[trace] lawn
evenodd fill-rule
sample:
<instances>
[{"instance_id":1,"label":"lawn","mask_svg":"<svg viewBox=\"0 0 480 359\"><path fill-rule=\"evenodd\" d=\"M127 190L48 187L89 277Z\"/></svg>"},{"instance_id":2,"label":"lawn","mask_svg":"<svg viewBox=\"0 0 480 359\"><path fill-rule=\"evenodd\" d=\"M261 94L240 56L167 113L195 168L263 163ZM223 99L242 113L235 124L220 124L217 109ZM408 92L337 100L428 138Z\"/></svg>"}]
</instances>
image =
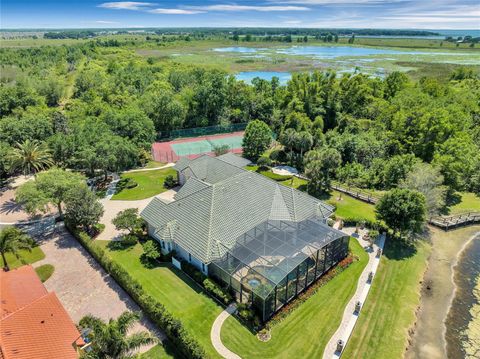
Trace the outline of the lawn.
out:
<instances>
[{"instance_id":1,"label":"lawn","mask_svg":"<svg viewBox=\"0 0 480 359\"><path fill-rule=\"evenodd\" d=\"M161 167L166 165L166 163L157 161L150 160L146 165L145 168L156 168Z\"/></svg>"},{"instance_id":2,"label":"lawn","mask_svg":"<svg viewBox=\"0 0 480 359\"><path fill-rule=\"evenodd\" d=\"M326 202L336 207L335 213L337 217L341 217L340 218L360 221L363 219L371 221L375 220L374 206L365 202L361 201L342 193L341 196L341 200L339 200L340 196L340 192L335 191L331 191L328 196Z\"/></svg>"},{"instance_id":3,"label":"lawn","mask_svg":"<svg viewBox=\"0 0 480 359\"><path fill-rule=\"evenodd\" d=\"M45 255L40 247L36 245L31 251L23 250L18 251L19 258L12 254L7 252L6 255L7 262L11 270L22 266L26 264L31 264L36 262L45 258ZM5 265L2 258L1 262L3 268Z\"/></svg>"},{"instance_id":4,"label":"lawn","mask_svg":"<svg viewBox=\"0 0 480 359\"><path fill-rule=\"evenodd\" d=\"M282 322L274 327L272 331L273 339L267 343L262 343L242 325L236 320L232 318L228 320L222 332L225 344L233 350L238 350L241 357L251 357L251 353L260 353L256 356L274 355L282 357L282 352L291 355L296 352L315 355L321 353L330 336L335 330L341 319L344 306L355 290L358 277L366 264L367 258L366 254L356 241L351 241L351 248L360 259L349 268L330 281ZM110 256L124 266L129 273L143 285L146 291L157 298L177 317L182 320L188 330L193 333L205 349L210 357L219 357L210 341L210 331L214 320L223 309L208 296L201 291L197 284L193 282L181 272L169 265L165 265L150 269L143 266L139 259L142 252L142 246L138 245L122 250L108 250L106 241L96 242L106 249ZM164 351L160 348L155 348L146 358L155 357L157 350L161 359ZM299 337L290 335L301 330L308 330L308 335ZM313 337L318 337L318 342L313 346L309 340ZM332 301L333 293L336 299Z\"/></svg>"},{"instance_id":5,"label":"lawn","mask_svg":"<svg viewBox=\"0 0 480 359\"><path fill-rule=\"evenodd\" d=\"M431 247L425 242L418 242L412 247L406 246L397 241L389 240L386 245L377 274L354 331L343 355L346 358L353 358L398 359L402 358L407 344L409 328L413 325L416 319L415 312L420 302L420 284L427 265L427 261Z\"/></svg>"},{"instance_id":6,"label":"lawn","mask_svg":"<svg viewBox=\"0 0 480 359\"><path fill-rule=\"evenodd\" d=\"M139 281L147 292L158 299L173 315L181 320L192 335L196 337L211 357L218 357L218 356L210 341L210 332L213 322L223 309L213 301L210 297L203 293L200 287L186 276L183 272L176 269L169 265L162 266L150 269L145 267L140 261L140 257L143 252L141 245L137 245L123 250L109 250L106 246L109 241L98 241L99 244L104 247L114 260L123 265L132 277Z\"/></svg>"},{"instance_id":7,"label":"lawn","mask_svg":"<svg viewBox=\"0 0 480 359\"><path fill-rule=\"evenodd\" d=\"M228 318L222 328L221 336L223 344L243 358L321 358L324 348L340 323L345 305L354 293L356 289L358 279L368 261L368 257L366 253L356 240L350 240L350 249L361 259L353 264L348 269L336 276L281 322L273 327L271 331L272 339L266 343L260 341L233 317Z\"/></svg>"},{"instance_id":8,"label":"lawn","mask_svg":"<svg viewBox=\"0 0 480 359\"><path fill-rule=\"evenodd\" d=\"M480 212L480 197L473 193L463 192L459 194L461 197L460 202L454 205L449 208L449 214L455 214L469 212Z\"/></svg>"},{"instance_id":9,"label":"lawn","mask_svg":"<svg viewBox=\"0 0 480 359\"><path fill-rule=\"evenodd\" d=\"M340 194L339 192L333 190L320 199L336 207L335 214L337 217L345 219L352 219L360 221L363 219L371 221L375 220L374 206L365 202L356 199L345 194L341 194L341 200L339 200ZM295 177L292 180L288 180L280 182L281 184L304 191L306 190L307 182L306 180Z\"/></svg>"},{"instance_id":10,"label":"lawn","mask_svg":"<svg viewBox=\"0 0 480 359\"><path fill-rule=\"evenodd\" d=\"M180 357L175 353L175 349L168 343L170 342L164 342L164 343L156 345L146 352L138 356L138 359L159 359L176 358Z\"/></svg>"},{"instance_id":11,"label":"lawn","mask_svg":"<svg viewBox=\"0 0 480 359\"><path fill-rule=\"evenodd\" d=\"M112 198L114 200L140 200L154 196L167 190L164 186L164 181L167 175L171 175L176 176L176 171L171 168L164 168L166 169L143 171L122 174L120 178L130 178L138 184L136 187L130 189L126 188L115 194Z\"/></svg>"},{"instance_id":12,"label":"lawn","mask_svg":"<svg viewBox=\"0 0 480 359\"><path fill-rule=\"evenodd\" d=\"M35 270L38 276L42 282L43 283L50 278L53 273L55 269L55 268L53 265L49 264L45 264L35 268Z\"/></svg>"}]
</instances>

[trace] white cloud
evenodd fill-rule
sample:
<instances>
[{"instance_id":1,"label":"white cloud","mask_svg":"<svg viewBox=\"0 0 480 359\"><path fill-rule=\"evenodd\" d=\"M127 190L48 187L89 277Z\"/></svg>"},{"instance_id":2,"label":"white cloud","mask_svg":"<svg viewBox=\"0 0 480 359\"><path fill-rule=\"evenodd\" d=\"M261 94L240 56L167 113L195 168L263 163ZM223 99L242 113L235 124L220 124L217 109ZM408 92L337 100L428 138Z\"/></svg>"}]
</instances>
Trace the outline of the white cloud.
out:
<instances>
[{"instance_id":1,"label":"white cloud","mask_svg":"<svg viewBox=\"0 0 480 359\"><path fill-rule=\"evenodd\" d=\"M297 25L302 23L302 21L298 20L287 20L282 23L292 25Z\"/></svg>"},{"instance_id":2,"label":"white cloud","mask_svg":"<svg viewBox=\"0 0 480 359\"><path fill-rule=\"evenodd\" d=\"M206 11L227 11L231 12L246 11L258 11L262 12L283 11L304 11L311 10L307 7L299 6L260 6L240 5L220 4L215 5L201 6L192 6L187 8L192 9L196 9Z\"/></svg>"},{"instance_id":3,"label":"white cloud","mask_svg":"<svg viewBox=\"0 0 480 359\"><path fill-rule=\"evenodd\" d=\"M118 22L114 21L101 20L97 20L96 22L95 20L95 23L100 24L118 24Z\"/></svg>"},{"instance_id":4,"label":"white cloud","mask_svg":"<svg viewBox=\"0 0 480 359\"><path fill-rule=\"evenodd\" d=\"M178 15L206 13L204 12L206 11L198 10L178 9L174 8L158 8L156 9L148 10L149 13L158 14L169 14Z\"/></svg>"},{"instance_id":5,"label":"white cloud","mask_svg":"<svg viewBox=\"0 0 480 359\"><path fill-rule=\"evenodd\" d=\"M98 5L98 7L110 9L127 10L143 10L147 7L152 6L157 4L146 2L132 2L126 1L124 2L108 2Z\"/></svg>"}]
</instances>

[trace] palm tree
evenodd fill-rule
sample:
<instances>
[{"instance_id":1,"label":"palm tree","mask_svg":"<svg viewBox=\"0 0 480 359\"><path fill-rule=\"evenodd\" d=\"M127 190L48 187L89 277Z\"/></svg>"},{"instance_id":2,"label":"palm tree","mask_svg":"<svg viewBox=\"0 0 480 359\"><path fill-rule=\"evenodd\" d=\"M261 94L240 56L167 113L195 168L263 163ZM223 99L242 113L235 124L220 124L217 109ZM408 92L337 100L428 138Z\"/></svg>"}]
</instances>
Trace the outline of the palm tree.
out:
<instances>
[{"instance_id":1,"label":"palm tree","mask_svg":"<svg viewBox=\"0 0 480 359\"><path fill-rule=\"evenodd\" d=\"M26 234L18 228L9 226L0 231L0 250L1 256L3 260L4 268L6 271L10 270L6 257L7 252L11 253L19 259L18 251L23 249L31 251L34 243L32 239Z\"/></svg>"},{"instance_id":2,"label":"palm tree","mask_svg":"<svg viewBox=\"0 0 480 359\"><path fill-rule=\"evenodd\" d=\"M81 319L79 325L83 328L88 328L92 330L92 350L82 356L82 358L109 359L121 359L133 357L133 352L137 349L144 345L153 344L157 342L156 338L152 336L147 332L138 332L127 336L127 334L134 324L139 320L141 316L139 312L133 312L125 311L116 319L110 319L107 324L95 316L87 315Z\"/></svg>"},{"instance_id":3,"label":"palm tree","mask_svg":"<svg viewBox=\"0 0 480 359\"><path fill-rule=\"evenodd\" d=\"M303 131L298 134L298 144L300 148L300 157L303 158L303 153L309 150L313 145L313 137L310 133L306 131Z\"/></svg>"},{"instance_id":4,"label":"palm tree","mask_svg":"<svg viewBox=\"0 0 480 359\"><path fill-rule=\"evenodd\" d=\"M282 143L286 148L290 150L290 165L293 160L293 150L298 140L298 136L297 132L293 129L291 128L287 128L283 134L282 139Z\"/></svg>"},{"instance_id":5,"label":"palm tree","mask_svg":"<svg viewBox=\"0 0 480 359\"><path fill-rule=\"evenodd\" d=\"M52 154L45 144L35 140L32 141L27 139L22 143L17 143L10 156L11 166L12 171L20 169L25 176L29 174L34 174L53 165Z\"/></svg>"}]
</instances>

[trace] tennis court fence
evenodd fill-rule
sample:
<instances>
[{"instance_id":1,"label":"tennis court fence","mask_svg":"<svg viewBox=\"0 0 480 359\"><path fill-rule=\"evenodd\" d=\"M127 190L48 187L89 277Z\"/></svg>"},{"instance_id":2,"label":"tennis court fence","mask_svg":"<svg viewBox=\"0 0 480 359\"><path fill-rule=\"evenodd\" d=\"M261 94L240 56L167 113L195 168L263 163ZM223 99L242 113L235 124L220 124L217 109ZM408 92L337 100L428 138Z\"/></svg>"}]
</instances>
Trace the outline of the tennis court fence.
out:
<instances>
[{"instance_id":1,"label":"tennis court fence","mask_svg":"<svg viewBox=\"0 0 480 359\"><path fill-rule=\"evenodd\" d=\"M160 131L157 136L159 140L172 139L191 137L205 136L217 134L235 132L240 131L244 131L248 123L235 123L231 124L225 125L220 125L201 127L194 128L180 129L168 131Z\"/></svg>"}]
</instances>

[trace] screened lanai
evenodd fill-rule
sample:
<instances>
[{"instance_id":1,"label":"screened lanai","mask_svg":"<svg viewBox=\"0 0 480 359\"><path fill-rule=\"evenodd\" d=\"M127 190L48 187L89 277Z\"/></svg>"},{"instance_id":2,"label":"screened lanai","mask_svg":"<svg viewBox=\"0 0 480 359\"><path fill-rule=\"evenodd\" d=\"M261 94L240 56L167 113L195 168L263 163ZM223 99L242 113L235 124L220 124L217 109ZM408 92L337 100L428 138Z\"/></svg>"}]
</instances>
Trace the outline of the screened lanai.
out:
<instances>
[{"instance_id":1,"label":"screened lanai","mask_svg":"<svg viewBox=\"0 0 480 359\"><path fill-rule=\"evenodd\" d=\"M209 273L232 289L238 301L252 303L264 321L268 319L272 314L305 289L325 272L348 254L348 236L343 233L328 226L320 220L313 218L298 222L282 220L268 220L256 226L237 238L235 244L232 248L225 248L225 255L219 259L212 262L209 267Z\"/></svg>"}]
</instances>

